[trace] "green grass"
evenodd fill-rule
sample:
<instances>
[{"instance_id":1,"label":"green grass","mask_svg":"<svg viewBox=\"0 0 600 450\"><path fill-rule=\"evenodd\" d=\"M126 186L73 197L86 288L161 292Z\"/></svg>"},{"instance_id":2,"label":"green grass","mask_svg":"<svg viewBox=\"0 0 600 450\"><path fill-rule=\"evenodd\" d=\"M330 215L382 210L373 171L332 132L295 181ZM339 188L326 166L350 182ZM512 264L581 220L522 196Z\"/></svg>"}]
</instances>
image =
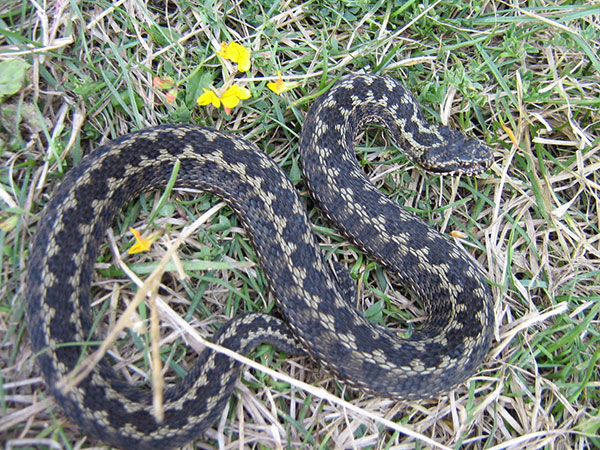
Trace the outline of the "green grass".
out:
<instances>
[{"instance_id":1,"label":"green grass","mask_svg":"<svg viewBox=\"0 0 600 450\"><path fill-rule=\"evenodd\" d=\"M386 194L444 233L465 232L464 246L483 266L497 298L495 342L486 362L469 382L439 399L410 402L373 397L348 389L308 358L288 359L265 346L251 356L267 366L338 396L367 412L390 420L450 448L600 448L600 240L600 176L600 7L579 2L530 2L518 8L502 2L309 1L301 4L268 1L202 2L35 2L10 0L0 5L0 62L18 59L28 64L26 79L21 83L14 61L7 64L11 83L0 83L0 262L0 440L19 448L89 447L96 444L66 420L59 409L40 404L47 396L30 346L23 317L23 286L29 248L42 208L64 174L101 141L159 123L198 123L243 136L273 157L301 191L324 253L348 266L359 288L357 304L375 322L411 328L422 311L419 300L391 282L389 275L346 242L307 197L299 165L298 144L303 118L314 99L346 72L378 72L400 79L419 99L431 121L446 123L482 140L494 149L495 163L484 176L456 178L427 175L394 148L383 130L370 126L357 148L357 157L371 179ZM245 373L223 419L217 422L202 441L207 447L292 448L431 448L428 444L319 397L319 391L311 392L252 369ZM187 275L182 281L173 270L163 275L161 295L201 336L210 336L227 318L244 311L276 311L253 250L233 212L224 207L179 249L178 256ZM119 315L113 308L130 302L138 289L119 264L121 260L143 279L183 228L219 201L202 193L148 193L126 207L113 225L98 259L94 293L98 335L104 337ZM233 40L252 50L252 69L236 77L253 93L228 115L221 109L195 105L203 87L219 87L230 78L231 67L214 55L219 42ZM131 381L143 382L150 368L147 337L127 331L110 351ZM189 369L196 355L164 316L160 351L169 383ZM164 230L151 252L131 257L125 254L132 241L130 225L147 233ZM278 71L299 86L279 96L266 89ZM168 105L165 91L152 86L155 75L177 82L177 100ZM144 306L137 310L143 320L150 311Z\"/></svg>"}]
</instances>

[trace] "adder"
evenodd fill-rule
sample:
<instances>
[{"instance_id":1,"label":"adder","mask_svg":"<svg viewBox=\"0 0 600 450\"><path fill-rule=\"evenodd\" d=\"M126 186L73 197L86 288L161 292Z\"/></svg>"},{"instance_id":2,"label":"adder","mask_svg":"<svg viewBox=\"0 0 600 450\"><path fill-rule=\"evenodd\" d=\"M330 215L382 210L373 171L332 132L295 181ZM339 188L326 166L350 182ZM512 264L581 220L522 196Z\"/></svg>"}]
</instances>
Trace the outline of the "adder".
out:
<instances>
[{"instance_id":1,"label":"adder","mask_svg":"<svg viewBox=\"0 0 600 450\"><path fill-rule=\"evenodd\" d=\"M180 164L177 185L201 189L224 199L241 219L284 320L263 313L241 315L221 326L213 341L245 354L261 342L271 343L294 355L305 351L346 383L377 395L411 399L439 395L468 378L481 363L490 345L492 322L492 295L482 272L457 244L390 200L368 181L356 160L352 145L363 124L372 120L385 124L390 134L418 164L433 172L476 174L488 168L492 158L489 148L448 128L428 124L412 95L396 80L376 75L348 75L315 101L307 115L301 135L300 152L306 182L319 207L347 238L397 277L424 302L427 318L408 338L371 323L350 304L354 283L345 270L332 270L325 261L309 222L304 204L290 180L270 157L245 140L210 129L189 125L160 126L128 134L98 147L68 172L45 207L29 257L26 290L26 314L31 341L48 388L67 416L86 432L116 447L146 449L178 447L202 434L215 421L230 396L239 372L239 364L218 352L203 351L196 364L178 384L165 390L165 420L158 424L151 412L151 393L126 383L104 358L87 378L70 390L58 388L59 381L75 368L85 348L81 343L99 340L90 333L93 321L90 312L90 293L94 264L102 237L118 212L140 193L165 186L177 160Z\"/></svg>"}]
</instances>

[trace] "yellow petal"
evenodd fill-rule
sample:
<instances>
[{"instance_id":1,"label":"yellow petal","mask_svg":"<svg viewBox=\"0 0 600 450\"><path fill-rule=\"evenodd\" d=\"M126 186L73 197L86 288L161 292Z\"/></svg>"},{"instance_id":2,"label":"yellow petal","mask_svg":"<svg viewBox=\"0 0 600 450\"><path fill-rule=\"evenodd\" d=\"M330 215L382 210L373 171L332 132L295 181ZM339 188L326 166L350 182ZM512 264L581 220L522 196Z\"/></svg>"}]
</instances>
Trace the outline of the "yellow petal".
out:
<instances>
[{"instance_id":1,"label":"yellow petal","mask_svg":"<svg viewBox=\"0 0 600 450\"><path fill-rule=\"evenodd\" d=\"M198 97L197 102L198 106L205 106L211 104L216 107L220 107L221 102L218 96L211 90L203 88L204 93Z\"/></svg>"},{"instance_id":2,"label":"yellow petal","mask_svg":"<svg viewBox=\"0 0 600 450\"><path fill-rule=\"evenodd\" d=\"M251 93L248 89L241 86L237 84L233 84L227 91L232 92L240 99L247 99L251 97Z\"/></svg>"},{"instance_id":3,"label":"yellow petal","mask_svg":"<svg viewBox=\"0 0 600 450\"><path fill-rule=\"evenodd\" d=\"M236 42L232 42L226 45L225 54L228 59L232 61L237 63L240 59L244 58L244 53L248 53L248 50Z\"/></svg>"},{"instance_id":4,"label":"yellow petal","mask_svg":"<svg viewBox=\"0 0 600 450\"><path fill-rule=\"evenodd\" d=\"M221 42L220 46L220 50L217 51L217 54L222 57L228 59L229 59L226 52L227 52L228 44L224 42Z\"/></svg>"},{"instance_id":5,"label":"yellow petal","mask_svg":"<svg viewBox=\"0 0 600 450\"><path fill-rule=\"evenodd\" d=\"M251 64L250 63L250 58L248 57L249 58L240 59L240 61L238 63L238 70L242 72L247 72L250 68Z\"/></svg>"},{"instance_id":6,"label":"yellow petal","mask_svg":"<svg viewBox=\"0 0 600 450\"><path fill-rule=\"evenodd\" d=\"M235 107L239 104L240 99L234 93L229 90L227 90L223 95L221 98L223 105L225 109L231 109Z\"/></svg>"},{"instance_id":7,"label":"yellow petal","mask_svg":"<svg viewBox=\"0 0 600 450\"><path fill-rule=\"evenodd\" d=\"M251 65L250 60L250 52L245 48L241 46L240 47L244 50L240 52L237 58L238 70L242 72L247 72L250 68Z\"/></svg>"},{"instance_id":8,"label":"yellow petal","mask_svg":"<svg viewBox=\"0 0 600 450\"><path fill-rule=\"evenodd\" d=\"M241 99L247 99L251 97L251 92L247 89L237 84L234 84L228 88L222 96L221 100L225 108L231 109L238 105Z\"/></svg>"},{"instance_id":9,"label":"yellow petal","mask_svg":"<svg viewBox=\"0 0 600 450\"><path fill-rule=\"evenodd\" d=\"M275 82L271 82L267 83L267 87L278 95L291 89L297 86L297 83L287 82L283 81L280 70L278 73L278 80Z\"/></svg>"},{"instance_id":10,"label":"yellow petal","mask_svg":"<svg viewBox=\"0 0 600 450\"><path fill-rule=\"evenodd\" d=\"M246 72L250 67L250 51L243 46L235 42L226 43L222 42L221 45L221 49L216 53L219 55L229 60L238 64L238 69L242 72Z\"/></svg>"},{"instance_id":11,"label":"yellow petal","mask_svg":"<svg viewBox=\"0 0 600 450\"><path fill-rule=\"evenodd\" d=\"M136 243L130 247L128 251L129 254L134 254L150 250L152 244L154 240L143 238L138 230L130 227L130 231L133 233Z\"/></svg>"}]
</instances>

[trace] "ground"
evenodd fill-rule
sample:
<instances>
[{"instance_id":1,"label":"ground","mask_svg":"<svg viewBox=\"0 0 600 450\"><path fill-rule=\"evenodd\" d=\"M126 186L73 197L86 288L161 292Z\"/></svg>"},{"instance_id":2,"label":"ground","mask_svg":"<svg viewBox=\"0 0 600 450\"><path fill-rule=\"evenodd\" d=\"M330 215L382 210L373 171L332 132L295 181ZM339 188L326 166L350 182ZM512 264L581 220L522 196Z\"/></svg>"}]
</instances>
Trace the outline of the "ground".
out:
<instances>
[{"instance_id":1,"label":"ground","mask_svg":"<svg viewBox=\"0 0 600 450\"><path fill-rule=\"evenodd\" d=\"M0 261L0 439L9 448L89 448L100 445L71 424L48 396L30 345L24 318L23 289L30 245L43 207L65 173L100 142L156 124L197 123L245 137L273 157L302 193L324 253L348 267L359 289L355 303L372 321L411 330L423 313L418 299L347 242L309 199L299 165L298 145L303 119L313 99L350 71L380 73L401 80L417 97L430 121L449 125L486 143L494 152L494 165L478 178L430 175L412 163L381 128L369 127L357 146L357 157L369 177L383 192L443 233L452 234L483 269L495 296L494 342L485 362L469 381L439 398L415 401L378 398L345 387L310 358L290 358L264 346L249 356L289 378L277 381L261 370L246 369L227 410L194 448L525 448L586 449L600 446L599 284L600 128L600 7L581 2L397 1L220 2L120 1L8 1L0 5ZM195 351L174 324L179 317L189 324L189 333L209 338L221 323L241 311L277 311L244 230L229 209L221 208L182 243L177 253L184 277L171 266L162 278L161 298L172 308L161 307L161 357L167 383L172 383L194 363ZM220 201L214 197L171 189L142 196L124 210L108 232L98 259L93 291L99 336L106 336L137 290L136 284L153 270L182 229ZM140 305L131 328L121 332L110 354L131 382L146 382L151 362L143 320L149 309ZM234 82L251 92L230 110L195 102L211 86L218 98ZM130 227L159 237L149 251L130 256L127 250L134 242ZM222 57L221 43L236 42L250 51L250 64ZM278 80L278 70L290 89L278 94L267 87Z\"/></svg>"}]
</instances>

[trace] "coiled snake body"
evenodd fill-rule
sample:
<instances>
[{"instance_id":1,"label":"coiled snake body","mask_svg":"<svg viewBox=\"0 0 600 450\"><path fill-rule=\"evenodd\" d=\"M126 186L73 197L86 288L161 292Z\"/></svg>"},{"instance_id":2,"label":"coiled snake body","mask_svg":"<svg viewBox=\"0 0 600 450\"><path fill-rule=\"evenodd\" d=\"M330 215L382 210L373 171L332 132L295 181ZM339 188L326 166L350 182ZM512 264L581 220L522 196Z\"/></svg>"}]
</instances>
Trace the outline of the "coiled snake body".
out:
<instances>
[{"instance_id":1,"label":"coiled snake body","mask_svg":"<svg viewBox=\"0 0 600 450\"><path fill-rule=\"evenodd\" d=\"M80 384L67 391L56 386L77 364L83 351L80 343L91 339L90 292L94 261L104 232L120 209L133 197L166 184L176 161L180 162L177 184L205 190L223 198L240 218L251 240L285 321L261 313L236 316L219 330L213 341L244 354L261 342L269 342L291 353L300 353L296 341L323 365L351 385L381 395L408 399L437 395L466 379L480 364L489 347L492 318L491 294L480 271L458 246L382 195L364 176L353 153L353 142L364 121L385 122L393 137L404 144L415 160L430 170L475 173L488 167L492 155L484 146L448 129L428 125L413 98L400 84L388 78L371 75L345 77L313 105L304 125L301 142L302 161L307 184L320 207L350 240L391 271L423 299L427 313L426 323L406 339L387 329L373 325L351 306L352 281L344 270L334 271L324 262L302 202L291 182L268 156L246 141L209 129L192 126L162 126L129 134L103 145L82 159L65 177L45 208L29 259L26 295L29 333L48 387L69 418L90 434L119 448L153 449L178 447L201 434L218 416L233 389L240 366L225 355L204 350L197 364L179 384L165 391L165 420L158 424L151 413L151 395L124 382L104 360Z\"/></svg>"}]
</instances>

